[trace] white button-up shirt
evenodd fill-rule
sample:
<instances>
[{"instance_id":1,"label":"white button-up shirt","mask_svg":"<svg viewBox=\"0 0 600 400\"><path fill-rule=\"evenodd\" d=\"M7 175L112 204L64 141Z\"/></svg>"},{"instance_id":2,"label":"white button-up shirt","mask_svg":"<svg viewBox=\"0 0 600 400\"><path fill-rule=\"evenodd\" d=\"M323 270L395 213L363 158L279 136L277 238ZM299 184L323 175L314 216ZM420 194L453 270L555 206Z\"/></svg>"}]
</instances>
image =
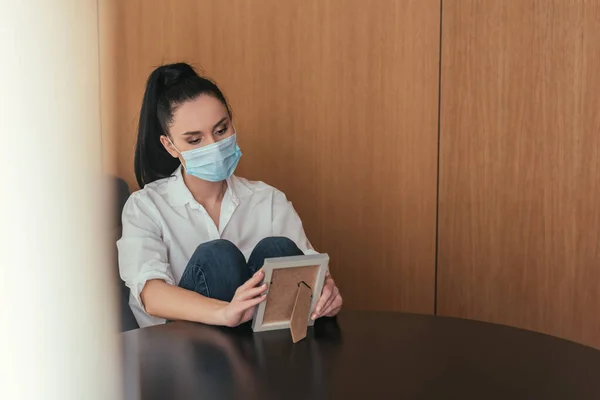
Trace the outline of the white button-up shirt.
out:
<instances>
[{"instance_id":1,"label":"white button-up shirt","mask_svg":"<svg viewBox=\"0 0 600 400\"><path fill-rule=\"evenodd\" d=\"M173 176L153 182L131 195L124 207L122 218L123 230L121 239L117 241L120 275L131 291L129 304L140 327L164 323L164 319L151 316L145 312L140 299L140 294L147 280L160 279L170 284L178 284L190 258L200 244L217 239L227 239L239 248L247 260L255 246L261 239L271 236L283 236L292 240L306 254L316 254L306 236L300 219L293 207L282 192L262 182L254 182L234 176L227 180L228 186L222 202L218 229L206 211L193 197L183 180L180 167Z\"/></svg>"}]
</instances>

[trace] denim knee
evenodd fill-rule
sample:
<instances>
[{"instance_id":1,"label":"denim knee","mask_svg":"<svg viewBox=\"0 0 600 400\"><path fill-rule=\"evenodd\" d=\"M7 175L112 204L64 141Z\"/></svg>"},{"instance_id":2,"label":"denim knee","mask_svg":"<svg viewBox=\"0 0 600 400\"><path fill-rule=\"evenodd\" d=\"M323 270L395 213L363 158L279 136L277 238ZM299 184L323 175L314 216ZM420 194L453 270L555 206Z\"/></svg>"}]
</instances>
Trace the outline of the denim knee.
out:
<instances>
[{"instance_id":1,"label":"denim knee","mask_svg":"<svg viewBox=\"0 0 600 400\"><path fill-rule=\"evenodd\" d=\"M272 258L292 256L303 255L303 253L292 240L286 237L267 237L258 242L249 257L248 266L252 274L263 266L265 259Z\"/></svg>"},{"instance_id":2,"label":"denim knee","mask_svg":"<svg viewBox=\"0 0 600 400\"><path fill-rule=\"evenodd\" d=\"M237 288L245 282L250 276L249 271L244 255L234 244L226 240L218 239L199 245L188 263L180 281L179 286L196 292L204 296L226 301L231 301Z\"/></svg>"},{"instance_id":3,"label":"denim knee","mask_svg":"<svg viewBox=\"0 0 600 400\"><path fill-rule=\"evenodd\" d=\"M245 259L243 255L236 245L225 239L218 239L200 244L196 249L189 262L195 264L199 263L206 264L207 268L213 265L219 264L220 269L225 265L232 266L237 266L240 264L245 264ZM215 263L210 262L206 263L201 261L214 260L217 259L221 262Z\"/></svg>"},{"instance_id":4,"label":"denim knee","mask_svg":"<svg viewBox=\"0 0 600 400\"><path fill-rule=\"evenodd\" d=\"M290 239L286 237L277 237L268 237L264 238L257 243L254 250L257 251L274 249L278 249L281 253L285 254L290 253L290 255L298 253L300 251L295 243Z\"/></svg>"},{"instance_id":5,"label":"denim knee","mask_svg":"<svg viewBox=\"0 0 600 400\"><path fill-rule=\"evenodd\" d=\"M240 251L231 241L224 239L217 239L211 241L205 242L199 245L195 250L194 255L198 253L210 252L226 253Z\"/></svg>"}]
</instances>

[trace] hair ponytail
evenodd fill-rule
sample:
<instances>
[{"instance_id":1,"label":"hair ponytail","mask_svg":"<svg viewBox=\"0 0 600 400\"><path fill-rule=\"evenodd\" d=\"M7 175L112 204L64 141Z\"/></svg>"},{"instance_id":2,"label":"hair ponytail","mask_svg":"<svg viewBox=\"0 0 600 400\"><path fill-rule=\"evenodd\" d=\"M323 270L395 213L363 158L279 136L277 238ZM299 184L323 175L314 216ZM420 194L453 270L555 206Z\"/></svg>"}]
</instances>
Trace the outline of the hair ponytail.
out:
<instances>
[{"instance_id":1,"label":"hair ponytail","mask_svg":"<svg viewBox=\"0 0 600 400\"><path fill-rule=\"evenodd\" d=\"M180 161L169 154L160 141L161 135L168 135L168 129L172 121L174 112L178 105L186 101L192 100L203 94L213 96L222 102L231 116L230 108L223 94L215 83L206 78L200 77L190 65L182 63L161 66L155 69L148 78L141 108L138 129L138 135L134 160L134 167L136 178L140 188L153 181L171 176L176 169L180 165Z\"/></svg>"}]
</instances>

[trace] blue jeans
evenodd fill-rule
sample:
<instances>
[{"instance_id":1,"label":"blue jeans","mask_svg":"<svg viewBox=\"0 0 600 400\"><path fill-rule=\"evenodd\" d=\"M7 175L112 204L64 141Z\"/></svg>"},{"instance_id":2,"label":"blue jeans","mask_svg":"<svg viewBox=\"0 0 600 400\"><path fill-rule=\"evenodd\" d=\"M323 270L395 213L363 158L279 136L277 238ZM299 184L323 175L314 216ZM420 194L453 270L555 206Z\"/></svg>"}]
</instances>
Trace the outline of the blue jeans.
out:
<instances>
[{"instance_id":1,"label":"blue jeans","mask_svg":"<svg viewBox=\"0 0 600 400\"><path fill-rule=\"evenodd\" d=\"M247 262L239 249L229 241L220 239L204 243L198 246L188 263L179 283L179 287L196 292L204 296L224 301L231 301L237 288L244 283L257 271L262 267L266 258L303 255L303 253L292 240L284 237L267 237L259 242L253 250Z\"/></svg>"}]
</instances>

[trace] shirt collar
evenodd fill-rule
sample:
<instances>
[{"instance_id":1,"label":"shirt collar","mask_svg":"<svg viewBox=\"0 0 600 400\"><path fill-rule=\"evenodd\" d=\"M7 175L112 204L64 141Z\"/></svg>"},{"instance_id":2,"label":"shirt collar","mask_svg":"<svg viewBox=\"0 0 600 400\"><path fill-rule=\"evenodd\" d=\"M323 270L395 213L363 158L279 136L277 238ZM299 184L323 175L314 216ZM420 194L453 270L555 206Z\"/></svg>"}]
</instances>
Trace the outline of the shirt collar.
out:
<instances>
[{"instance_id":1,"label":"shirt collar","mask_svg":"<svg viewBox=\"0 0 600 400\"><path fill-rule=\"evenodd\" d=\"M182 166L180 166L169 179L167 189L168 197L168 201L171 206L182 206L191 203L195 203L196 201L183 180ZM241 199L252 194L252 190L239 179L233 175L227 179L227 190L223 199L229 197L236 206L239 205Z\"/></svg>"}]
</instances>

